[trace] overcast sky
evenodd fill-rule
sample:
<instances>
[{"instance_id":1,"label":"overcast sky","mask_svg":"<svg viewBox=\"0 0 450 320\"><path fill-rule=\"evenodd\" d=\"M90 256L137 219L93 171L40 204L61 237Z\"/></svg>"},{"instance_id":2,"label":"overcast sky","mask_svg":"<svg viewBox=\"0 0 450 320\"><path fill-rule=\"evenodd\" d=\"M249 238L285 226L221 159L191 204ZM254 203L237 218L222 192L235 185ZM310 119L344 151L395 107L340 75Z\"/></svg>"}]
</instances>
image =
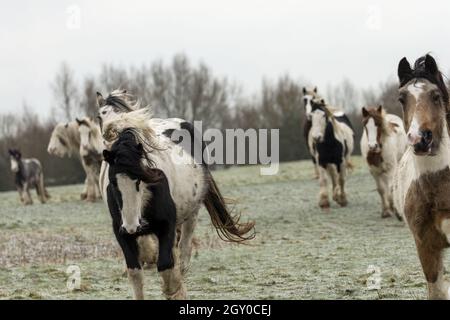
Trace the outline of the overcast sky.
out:
<instances>
[{"instance_id":1,"label":"overcast sky","mask_svg":"<svg viewBox=\"0 0 450 320\"><path fill-rule=\"evenodd\" d=\"M19 110L24 100L42 114L48 114L52 105L50 83L62 61L67 61L75 71L78 82L86 75L98 75L102 63L112 63L124 66L136 66L161 58L168 62L175 53L184 52L195 62L204 61L216 74L240 83L249 94L259 89L263 77L272 78L287 72L295 78L301 78L319 86L319 90L346 77L359 87L377 87L380 82L395 76L398 60L406 55L411 61L427 52L433 53L446 73L450 70L450 2L446 0L371 1L361 0L341 1L301 0L180 0L138 1L134 0L56 1L43 0L32 1L16 0L2 6L0 13L1 28L0 73L1 103L0 112ZM79 8L81 20L78 25L76 12Z\"/></svg>"}]
</instances>

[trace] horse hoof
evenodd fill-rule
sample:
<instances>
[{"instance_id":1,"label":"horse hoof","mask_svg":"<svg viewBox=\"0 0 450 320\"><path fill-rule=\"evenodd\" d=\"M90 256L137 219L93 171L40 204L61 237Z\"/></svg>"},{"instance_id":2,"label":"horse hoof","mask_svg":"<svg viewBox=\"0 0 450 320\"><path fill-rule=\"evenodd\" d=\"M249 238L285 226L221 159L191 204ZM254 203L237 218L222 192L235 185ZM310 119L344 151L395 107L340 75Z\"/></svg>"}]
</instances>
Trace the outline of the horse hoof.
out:
<instances>
[{"instance_id":1,"label":"horse hoof","mask_svg":"<svg viewBox=\"0 0 450 320\"><path fill-rule=\"evenodd\" d=\"M391 217L393 215L388 211L384 211L383 213L382 211L381 218L383 218L383 219Z\"/></svg>"},{"instance_id":2,"label":"horse hoof","mask_svg":"<svg viewBox=\"0 0 450 320\"><path fill-rule=\"evenodd\" d=\"M87 194L86 193L82 193L80 196L81 201L82 200L85 200L87 198Z\"/></svg>"},{"instance_id":3,"label":"horse hoof","mask_svg":"<svg viewBox=\"0 0 450 320\"><path fill-rule=\"evenodd\" d=\"M319 203L319 207L322 209L326 209L325 210L330 208L330 204L328 200L323 200L322 202L322 199Z\"/></svg>"}]
</instances>

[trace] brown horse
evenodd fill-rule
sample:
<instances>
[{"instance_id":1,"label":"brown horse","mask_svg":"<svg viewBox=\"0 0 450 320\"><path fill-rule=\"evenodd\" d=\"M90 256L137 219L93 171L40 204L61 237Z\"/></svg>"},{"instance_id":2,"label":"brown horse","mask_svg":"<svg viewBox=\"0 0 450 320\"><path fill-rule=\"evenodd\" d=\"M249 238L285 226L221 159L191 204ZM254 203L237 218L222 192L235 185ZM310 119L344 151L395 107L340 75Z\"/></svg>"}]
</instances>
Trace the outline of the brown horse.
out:
<instances>
[{"instance_id":1,"label":"brown horse","mask_svg":"<svg viewBox=\"0 0 450 320\"><path fill-rule=\"evenodd\" d=\"M450 198L449 194L450 182L449 95L441 74L433 57L427 55L417 60L413 69L405 57L399 62L398 73L400 82L399 99L403 108L403 119L407 133L409 147L402 158L395 176L393 189L395 206L399 212L403 213L415 240L418 254L428 286L428 298L433 299L449 299L449 284L443 277L443 250L449 247L450 229Z\"/></svg>"}]
</instances>

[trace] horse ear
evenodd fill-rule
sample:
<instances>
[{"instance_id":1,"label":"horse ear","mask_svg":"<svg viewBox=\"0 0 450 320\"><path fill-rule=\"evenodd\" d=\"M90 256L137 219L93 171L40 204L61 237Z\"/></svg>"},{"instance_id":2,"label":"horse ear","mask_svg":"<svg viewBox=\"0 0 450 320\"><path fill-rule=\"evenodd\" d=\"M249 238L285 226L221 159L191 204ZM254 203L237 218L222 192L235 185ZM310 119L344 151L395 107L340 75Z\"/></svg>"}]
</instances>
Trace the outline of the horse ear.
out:
<instances>
[{"instance_id":1,"label":"horse ear","mask_svg":"<svg viewBox=\"0 0 450 320\"><path fill-rule=\"evenodd\" d=\"M425 57L425 70L429 72L434 76L438 75L439 71L437 64L435 60L431 55L427 54Z\"/></svg>"},{"instance_id":2,"label":"horse ear","mask_svg":"<svg viewBox=\"0 0 450 320\"><path fill-rule=\"evenodd\" d=\"M313 89L314 93L318 94L317 93L317 87L314 87L314 91Z\"/></svg>"},{"instance_id":3,"label":"horse ear","mask_svg":"<svg viewBox=\"0 0 450 320\"><path fill-rule=\"evenodd\" d=\"M80 125L82 124L82 120L80 120L77 118L75 119L79 126Z\"/></svg>"},{"instance_id":4,"label":"horse ear","mask_svg":"<svg viewBox=\"0 0 450 320\"><path fill-rule=\"evenodd\" d=\"M406 58L407 57L405 57L401 59L398 66L398 77L401 85L405 84L412 76L412 70L410 64Z\"/></svg>"},{"instance_id":5,"label":"horse ear","mask_svg":"<svg viewBox=\"0 0 450 320\"><path fill-rule=\"evenodd\" d=\"M379 105L377 109L377 112L380 113L381 113L383 109L382 105Z\"/></svg>"},{"instance_id":6,"label":"horse ear","mask_svg":"<svg viewBox=\"0 0 450 320\"><path fill-rule=\"evenodd\" d=\"M306 96L307 91L305 87L303 87L302 91L304 96L305 94Z\"/></svg>"},{"instance_id":7,"label":"horse ear","mask_svg":"<svg viewBox=\"0 0 450 320\"><path fill-rule=\"evenodd\" d=\"M115 158L114 153L112 151L104 150L103 151L103 156L105 161L112 165L113 163L114 165Z\"/></svg>"},{"instance_id":8,"label":"horse ear","mask_svg":"<svg viewBox=\"0 0 450 320\"><path fill-rule=\"evenodd\" d=\"M366 108L364 107L362 107L362 113L363 117L368 117L369 115L369 114Z\"/></svg>"},{"instance_id":9,"label":"horse ear","mask_svg":"<svg viewBox=\"0 0 450 320\"><path fill-rule=\"evenodd\" d=\"M96 91L97 101L97 106L100 108L106 105L106 102L101 93L97 92Z\"/></svg>"}]
</instances>

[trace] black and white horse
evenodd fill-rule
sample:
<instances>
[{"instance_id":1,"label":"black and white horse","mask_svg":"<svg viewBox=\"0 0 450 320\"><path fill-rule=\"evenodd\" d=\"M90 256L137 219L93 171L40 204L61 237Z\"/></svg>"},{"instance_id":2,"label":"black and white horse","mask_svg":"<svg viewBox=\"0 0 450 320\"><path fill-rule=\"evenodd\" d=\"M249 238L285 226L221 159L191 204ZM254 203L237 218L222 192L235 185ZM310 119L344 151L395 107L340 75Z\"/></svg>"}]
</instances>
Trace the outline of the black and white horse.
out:
<instances>
[{"instance_id":1,"label":"black and white horse","mask_svg":"<svg viewBox=\"0 0 450 320\"><path fill-rule=\"evenodd\" d=\"M45 203L49 197L49 195L44 184L44 177L41 163L36 158L23 159L20 151L16 149L9 149L10 160L11 164L11 170L15 176L15 184L19 193L21 202L27 205L33 203L30 193L30 188L36 187L35 188L41 203Z\"/></svg>"},{"instance_id":2,"label":"black and white horse","mask_svg":"<svg viewBox=\"0 0 450 320\"><path fill-rule=\"evenodd\" d=\"M312 88L303 87L303 98L305 117L303 124L303 132L304 138L308 146L308 150L310 153L314 165L315 175L316 180L320 177L319 172L319 167L316 161L314 154L314 146L312 142L311 143L309 138L310 132L312 125L312 108L313 100L324 100L318 93L317 87ZM334 117L338 120L349 121L345 113L341 109L327 105L327 109L331 111Z\"/></svg>"},{"instance_id":3,"label":"black and white horse","mask_svg":"<svg viewBox=\"0 0 450 320\"><path fill-rule=\"evenodd\" d=\"M170 135L178 129L168 127L169 122L159 121L150 121L150 115L144 110L121 112L117 109L115 115L102 122L103 138L111 145L110 150L104 150L104 159L100 175L100 186L112 218L114 234L123 251L128 269L128 276L136 299L143 299L143 280L142 267L146 264L152 264L157 256L157 268L163 280L162 290L167 299L186 299L186 292L183 276L189 267L191 255L193 234L197 221L198 211L203 203L209 213L213 224L222 238L234 242L240 242L252 237L253 222L241 224L230 212L212 176L204 163L195 163L191 151L171 140ZM112 113L115 105L109 105L107 100L99 103L101 116L105 108L111 108ZM193 128L189 123L177 123L192 133ZM148 125L158 123L161 127L154 129ZM109 99L110 103L118 104L116 95L115 100ZM126 100L122 100L119 105L129 105Z\"/></svg>"},{"instance_id":4,"label":"black and white horse","mask_svg":"<svg viewBox=\"0 0 450 320\"><path fill-rule=\"evenodd\" d=\"M350 123L347 117L336 117L327 107L323 100L312 99L311 122L311 129L308 136L308 142L312 146L315 160L319 168L319 180L320 184L319 207L326 209L330 207L328 196L327 179L327 174L331 178L333 190L333 200L342 206L347 206L347 200L344 187L347 169L354 146L354 134Z\"/></svg>"}]
</instances>

